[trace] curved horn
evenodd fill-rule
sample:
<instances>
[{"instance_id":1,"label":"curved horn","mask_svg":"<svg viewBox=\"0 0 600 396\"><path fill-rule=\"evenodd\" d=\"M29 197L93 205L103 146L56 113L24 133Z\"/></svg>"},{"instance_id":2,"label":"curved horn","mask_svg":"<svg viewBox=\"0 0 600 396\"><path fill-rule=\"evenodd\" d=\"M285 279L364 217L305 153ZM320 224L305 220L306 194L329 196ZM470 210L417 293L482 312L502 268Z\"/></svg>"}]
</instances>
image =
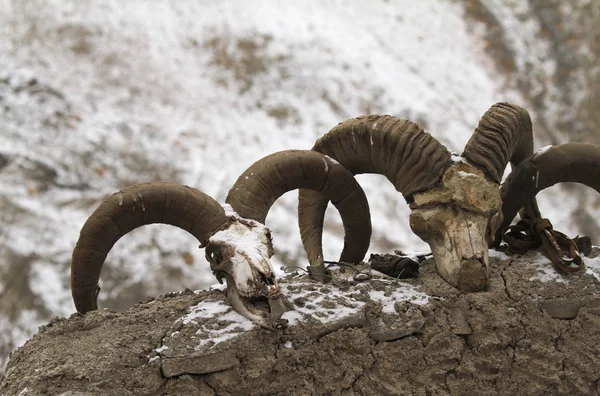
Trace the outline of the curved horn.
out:
<instances>
[{"instance_id":1,"label":"curved horn","mask_svg":"<svg viewBox=\"0 0 600 396\"><path fill-rule=\"evenodd\" d=\"M415 193L426 190L439 183L443 173L450 163L450 154L446 148L418 125L410 121L387 115L369 115L348 120L339 124L316 142L313 149L338 161L354 174L375 173L384 175L407 200Z\"/></svg>"},{"instance_id":2,"label":"curved horn","mask_svg":"<svg viewBox=\"0 0 600 396\"><path fill-rule=\"evenodd\" d=\"M97 296L100 289L98 283L103 263L112 246L123 236L132 230L143 225L157 223L169 224L183 229L189 232L199 240L203 247L206 243L208 238L225 225L228 220L221 205L209 196L193 188L173 183L159 182L132 185L110 196L92 213L82 228L72 256L71 275L72 294L77 311L83 313L97 309Z\"/></svg>"},{"instance_id":3,"label":"curved horn","mask_svg":"<svg viewBox=\"0 0 600 396\"><path fill-rule=\"evenodd\" d=\"M429 189L440 182L443 172L450 164L450 152L434 138L413 122L387 115L371 115L356 118L340 123L315 143L313 150L332 157L354 174L373 173L385 175L395 187L408 201L417 192ZM303 244L307 252L312 241L321 239L325 213L329 199L321 193L301 189L299 193L299 222ZM357 262L343 256L340 261ZM311 264L319 265L318 261L311 261Z\"/></svg>"},{"instance_id":4,"label":"curved horn","mask_svg":"<svg viewBox=\"0 0 600 396\"><path fill-rule=\"evenodd\" d=\"M516 214L542 190L561 182L574 182L584 184L600 192L600 146L581 143L569 143L551 147L545 151L541 150L513 169L501 187L502 209L504 220L496 234L496 245L500 243L504 230L510 225Z\"/></svg>"},{"instance_id":5,"label":"curved horn","mask_svg":"<svg viewBox=\"0 0 600 396\"><path fill-rule=\"evenodd\" d=\"M482 117L477 128L466 145L462 156L481 169L497 183L501 182L502 176L509 160L514 167L533 154L533 137L531 117L525 109L513 104L502 102L493 105Z\"/></svg>"},{"instance_id":6,"label":"curved horn","mask_svg":"<svg viewBox=\"0 0 600 396\"><path fill-rule=\"evenodd\" d=\"M348 262L361 262L368 249L371 233L370 213L367 200L364 192L351 173L341 165L326 156L310 150L286 150L265 157L251 165L237 180L229 192L226 201L240 216L264 223L271 205L285 192L299 188L313 190L331 200L340 213L345 231L345 239L344 248L340 260ZM311 265L322 264L322 244L320 232L303 233L303 242Z\"/></svg>"}]
</instances>

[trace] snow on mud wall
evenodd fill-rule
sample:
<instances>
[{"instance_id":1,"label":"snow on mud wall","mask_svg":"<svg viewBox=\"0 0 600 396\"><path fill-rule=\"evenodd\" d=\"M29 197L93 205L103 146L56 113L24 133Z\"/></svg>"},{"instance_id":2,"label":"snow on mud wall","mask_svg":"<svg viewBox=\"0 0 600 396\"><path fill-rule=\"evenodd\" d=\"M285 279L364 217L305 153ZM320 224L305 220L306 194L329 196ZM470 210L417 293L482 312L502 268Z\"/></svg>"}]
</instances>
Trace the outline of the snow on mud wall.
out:
<instances>
[{"instance_id":1,"label":"snow on mud wall","mask_svg":"<svg viewBox=\"0 0 600 396\"><path fill-rule=\"evenodd\" d=\"M354 281L351 273L334 271L333 281L323 285L305 277L291 276L282 280L282 288L293 309L284 315L290 320L288 326L278 331L263 330L231 310L220 290L174 293L136 306L121 313L105 310L53 320L13 355L7 367L6 377L0 382L0 395L72 394L169 395L193 394L206 395L252 394L287 395L305 394L350 395L390 394L397 395L590 395L600 392L600 337L597 332L600 321L600 259L588 259L588 271L582 274L543 276L539 271L552 271L552 264L538 253L510 257L495 251L491 260L490 291L462 295L439 278L432 259L422 263L419 278L401 281L374 273L371 279L361 282Z\"/></svg>"}]
</instances>

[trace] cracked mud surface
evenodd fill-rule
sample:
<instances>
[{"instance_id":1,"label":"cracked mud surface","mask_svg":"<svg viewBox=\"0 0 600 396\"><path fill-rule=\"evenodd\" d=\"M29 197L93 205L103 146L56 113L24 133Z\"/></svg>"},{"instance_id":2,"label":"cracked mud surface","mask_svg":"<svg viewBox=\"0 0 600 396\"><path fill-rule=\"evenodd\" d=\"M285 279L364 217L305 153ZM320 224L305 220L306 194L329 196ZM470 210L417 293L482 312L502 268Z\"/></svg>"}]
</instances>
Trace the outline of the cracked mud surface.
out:
<instances>
[{"instance_id":1,"label":"cracked mud surface","mask_svg":"<svg viewBox=\"0 0 600 396\"><path fill-rule=\"evenodd\" d=\"M277 333L259 329L230 310L221 291L174 293L119 313L104 310L54 320L12 355L5 377L0 384L0 395L62 394L67 395L181 395L300 394L367 395L599 395L600 388L600 282L589 273L543 282L537 276L541 264L551 269L551 264L535 253L510 258L496 252L491 259L491 279L489 292L462 295L441 280L432 261L423 262L418 279L400 282L378 275L363 283L352 282L350 273L337 274L332 284L322 285L301 277L285 279L281 283L295 310L286 314L291 326Z\"/></svg>"}]
</instances>

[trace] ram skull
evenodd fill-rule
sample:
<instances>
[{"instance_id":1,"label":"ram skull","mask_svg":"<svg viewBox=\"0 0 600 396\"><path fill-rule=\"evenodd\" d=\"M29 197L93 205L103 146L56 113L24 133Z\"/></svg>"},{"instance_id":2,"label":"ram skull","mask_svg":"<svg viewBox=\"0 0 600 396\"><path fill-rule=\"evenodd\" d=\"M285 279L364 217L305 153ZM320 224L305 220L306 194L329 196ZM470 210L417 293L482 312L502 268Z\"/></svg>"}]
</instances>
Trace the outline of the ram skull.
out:
<instances>
[{"instance_id":1,"label":"ram skull","mask_svg":"<svg viewBox=\"0 0 600 396\"><path fill-rule=\"evenodd\" d=\"M460 157L454 156L439 142L415 123L391 116L370 115L348 120L338 125L316 142L313 149L337 160L354 174L373 173L384 175L404 197L412 210L410 224L415 233L430 245L439 273L447 282L465 292L487 290L488 278L488 247L502 219L499 187L503 172L509 160L514 167L533 154L533 138L530 116L523 108L507 103L498 103L490 108L483 116ZM321 224L329 200L321 194L300 189L299 220L303 242L310 242L306 237L316 225ZM311 265L320 266L319 262L312 260Z\"/></svg>"},{"instance_id":2,"label":"ram skull","mask_svg":"<svg viewBox=\"0 0 600 396\"><path fill-rule=\"evenodd\" d=\"M274 251L270 231L265 225L266 217L272 204L285 192L299 188L313 189L323 194L337 205L347 232L346 238L354 242L341 253L345 257L352 257L369 242L371 228L369 210L365 195L351 173L342 166L324 155L312 151L288 150L270 155L256 162L241 175L230 190L224 206L209 196L193 188L173 183L159 182L137 184L114 194L101 203L84 224L73 252L71 271L72 294L77 311L83 313L96 309L101 269L108 253L116 242L133 229L147 224L160 223L173 225L188 231L198 239L201 247L206 247L206 256L218 280L227 282L227 296L232 306L241 314L264 327L271 328L279 325L279 319L286 308L270 261ZM310 251L322 256L322 246L320 239L308 247Z\"/></svg>"}]
</instances>

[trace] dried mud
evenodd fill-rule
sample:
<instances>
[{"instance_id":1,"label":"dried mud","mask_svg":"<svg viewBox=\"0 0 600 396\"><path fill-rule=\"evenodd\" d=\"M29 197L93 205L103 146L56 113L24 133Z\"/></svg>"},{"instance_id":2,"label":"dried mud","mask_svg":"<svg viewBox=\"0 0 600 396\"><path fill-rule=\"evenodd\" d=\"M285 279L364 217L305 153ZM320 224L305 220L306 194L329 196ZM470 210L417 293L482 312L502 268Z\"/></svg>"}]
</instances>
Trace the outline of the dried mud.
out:
<instances>
[{"instance_id":1,"label":"dried mud","mask_svg":"<svg viewBox=\"0 0 600 396\"><path fill-rule=\"evenodd\" d=\"M221 291L173 293L139 305L121 313L104 310L63 318L55 318L12 355L0 387L1 395L96 395L107 394L130 395L240 395L244 394L327 395L600 395L600 282L592 275L571 275L566 282L542 282L536 276L540 255L531 253L524 256L500 259L498 254L491 258L490 291L462 295L439 279L432 260L422 263L419 278L400 282L377 274L365 282L354 282L350 273L336 273L335 280L324 286L302 277L283 279L284 289L295 309L289 317L291 325L277 332L260 329L236 318L226 305ZM430 297L425 305L421 293L414 294L415 286Z\"/></svg>"}]
</instances>

